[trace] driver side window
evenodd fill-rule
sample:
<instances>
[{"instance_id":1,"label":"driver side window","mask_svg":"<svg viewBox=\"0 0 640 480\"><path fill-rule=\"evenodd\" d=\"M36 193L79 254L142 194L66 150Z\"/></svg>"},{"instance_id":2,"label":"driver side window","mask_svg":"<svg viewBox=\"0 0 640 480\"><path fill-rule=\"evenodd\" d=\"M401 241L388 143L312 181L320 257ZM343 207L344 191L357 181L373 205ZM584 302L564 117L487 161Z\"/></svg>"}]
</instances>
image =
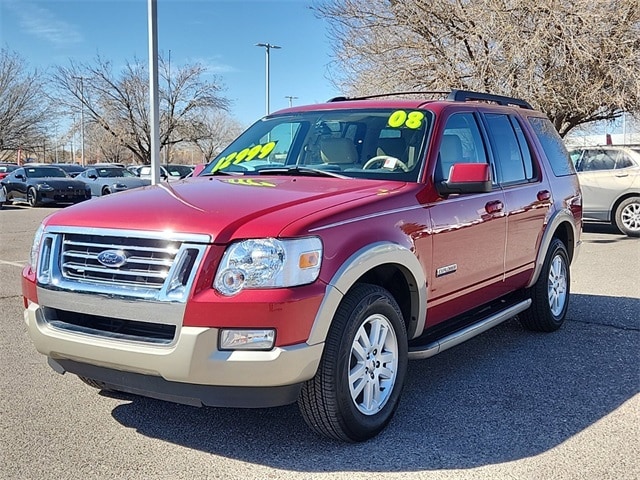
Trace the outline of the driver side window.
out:
<instances>
[{"instance_id":1,"label":"driver side window","mask_svg":"<svg viewBox=\"0 0 640 480\"><path fill-rule=\"evenodd\" d=\"M488 163L486 151L475 116L471 113L457 113L450 116L444 128L437 160L434 176L436 182L440 182L448 179L451 166L456 163Z\"/></svg>"}]
</instances>

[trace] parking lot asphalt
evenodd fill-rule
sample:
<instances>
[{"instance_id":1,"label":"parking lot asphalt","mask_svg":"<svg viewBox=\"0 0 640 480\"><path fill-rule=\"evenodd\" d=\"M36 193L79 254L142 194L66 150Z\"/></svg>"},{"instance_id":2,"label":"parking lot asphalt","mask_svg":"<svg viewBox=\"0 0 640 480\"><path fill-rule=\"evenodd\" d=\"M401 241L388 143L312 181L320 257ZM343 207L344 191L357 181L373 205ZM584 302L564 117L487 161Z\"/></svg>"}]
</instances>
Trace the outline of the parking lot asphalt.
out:
<instances>
[{"instance_id":1,"label":"parking lot asphalt","mask_svg":"<svg viewBox=\"0 0 640 480\"><path fill-rule=\"evenodd\" d=\"M640 479L640 240L628 238L606 227L588 227L583 235L583 247L571 271L572 296L566 324L554 334L528 333L515 319L429 360L411 362L401 405L390 426L381 435L363 444L340 444L315 436L307 428L294 405L270 409L243 410L187 407L129 395L97 392L72 375L57 375L30 343L23 320L19 272L28 259L32 236L41 220L56 208L6 207L0 213L0 320L3 330L0 343L0 479L373 479Z\"/></svg>"}]
</instances>

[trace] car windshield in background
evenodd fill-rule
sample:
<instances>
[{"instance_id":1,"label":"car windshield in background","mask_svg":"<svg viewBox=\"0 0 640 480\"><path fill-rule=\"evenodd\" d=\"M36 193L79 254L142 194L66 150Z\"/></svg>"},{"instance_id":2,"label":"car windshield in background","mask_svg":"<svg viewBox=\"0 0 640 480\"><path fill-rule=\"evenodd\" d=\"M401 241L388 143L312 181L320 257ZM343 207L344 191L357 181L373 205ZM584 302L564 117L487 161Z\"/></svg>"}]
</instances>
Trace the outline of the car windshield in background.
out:
<instances>
[{"instance_id":1,"label":"car windshield in background","mask_svg":"<svg viewBox=\"0 0 640 480\"><path fill-rule=\"evenodd\" d=\"M62 178L68 178L67 174L61 169L57 167L25 167L26 176L29 178L49 178L53 177Z\"/></svg>"},{"instance_id":2,"label":"car windshield in background","mask_svg":"<svg viewBox=\"0 0 640 480\"><path fill-rule=\"evenodd\" d=\"M184 165L165 165L164 167L167 171L170 176L184 178L192 172L192 168L188 166Z\"/></svg>"},{"instance_id":3,"label":"car windshield in background","mask_svg":"<svg viewBox=\"0 0 640 480\"><path fill-rule=\"evenodd\" d=\"M421 172L423 156L422 152L432 121L431 113L420 110L349 110L313 111L280 115L264 119L254 124L207 166L202 175L215 174L219 172L234 174L251 174L268 173L281 174L289 169L297 174L313 169L336 173L346 177L411 181L417 181Z\"/></svg>"},{"instance_id":4,"label":"car windshield in background","mask_svg":"<svg viewBox=\"0 0 640 480\"><path fill-rule=\"evenodd\" d=\"M116 167L107 167L105 168L96 168L99 177L105 178L126 177L137 177L135 174L124 168Z\"/></svg>"},{"instance_id":5,"label":"car windshield in background","mask_svg":"<svg viewBox=\"0 0 640 480\"><path fill-rule=\"evenodd\" d=\"M17 169L19 167L16 165L0 165L0 173L9 173Z\"/></svg>"}]
</instances>

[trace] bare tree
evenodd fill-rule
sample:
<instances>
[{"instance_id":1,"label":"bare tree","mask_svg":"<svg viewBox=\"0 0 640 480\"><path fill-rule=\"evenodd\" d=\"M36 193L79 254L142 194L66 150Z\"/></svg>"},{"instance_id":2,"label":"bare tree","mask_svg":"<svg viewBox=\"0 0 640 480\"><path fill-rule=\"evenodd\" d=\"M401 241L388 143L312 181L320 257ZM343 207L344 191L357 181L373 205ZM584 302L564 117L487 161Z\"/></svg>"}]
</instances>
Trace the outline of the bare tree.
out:
<instances>
[{"instance_id":1,"label":"bare tree","mask_svg":"<svg viewBox=\"0 0 640 480\"><path fill-rule=\"evenodd\" d=\"M118 137L112 135L106 130L96 123L89 123L85 128L85 137L86 141L85 150L85 155L87 163L101 163L105 162L116 163L128 163L132 162L133 155L131 151L126 148Z\"/></svg>"},{"instance_id":2,"label":"bare tree","mask_svg":"<svg viewBox=\"0 0 640 480\"><path fill-rule=\"evenodd\" d=\"M3 48L0 52L0 159L6 159L19 149L31 151L42 145L42 139L44 135L44 126L49 114L48 103L44 91L42 78L37 71L29 72L26 64L20 56Z\"/></svg>"},{"instance_id":3,"label":"bare tree","mask_svg":"<svg viewBox=\"0 0 640 480\"><path fill-rule=\"evenodd\" d=\"M576 126L592 121L616 118L624 111L632 113L640 111L640 4L636 0L329 0L317 2L316 14L329 20L337 74L335 82L349 94L357 95L408 90L438 90L458 88L488 92L523 98L546 113L563 136Z\"/></svg>"},{"instance_id":4,"label":"bare tree","mask_svg":"<svg viewBox=\"0 0 640 480\"><path fill-rule=\"evenodd\" d=\"M212 159L237 137L243 130L243 126L238 122L226 114L218 112L210 112L196 120L183 125L180 130L181 136L196 146L201 153L203 161L208 161Z\"/></svg>"},{"instance_id":5,"label":"bare tree","mask_svg":"<svg viewBox=\"0 0 640 480\"><path fill-rule=\"evenodd\" d=\"M138 62L127 62L122 72L116 75L110 62L98 57L95 65L71 63L69 67L57 66L51 78L58 89L58 102L69 110L77 112L83 104L87 121L100 127L115 139L118 144L129 150L139 163L150 163L150 117L147 65ZM159 64L160 75L162 84L159 91L160 101L160 147L185 141L178 133L180 126L198 119L206 112L212 109L226 110L229 102L220 95L221 88L215 76L211 82L202 79L206 69L199 64L187 65L172 70L170 78L169 65L161 58Z\"/></svg>"}]
</instances>

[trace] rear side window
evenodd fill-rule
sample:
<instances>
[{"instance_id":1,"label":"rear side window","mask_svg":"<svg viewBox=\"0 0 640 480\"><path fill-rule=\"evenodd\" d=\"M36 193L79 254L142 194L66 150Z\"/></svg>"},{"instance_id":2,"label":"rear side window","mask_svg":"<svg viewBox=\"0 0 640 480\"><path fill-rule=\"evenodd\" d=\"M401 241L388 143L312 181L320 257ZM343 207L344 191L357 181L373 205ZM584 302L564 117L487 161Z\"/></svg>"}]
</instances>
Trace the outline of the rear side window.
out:
<instances>
[{"instance_id":1,"label":"rear side window","mask_svg":"<svg viewBox=\"0 0 640 480\"><path fill-rule=\"evenodd\" d=\"M581 172L590 171L613 170L616 162L615 157L616 152L607 151L600 149L595 149L593 150L585 150L582 156L576 166L576 170Z\"/></svg>"},{"instance_id":2,"label":"rear side window","mask_svg":"<svg viewBox=\"0 0 640 480\"><path fill-rule=\"evenodd\" d=\"M609 170L629 168L635 166L634 162L625 151L616 149L595 148L591 149L586 149L576 164L576 170L580 172L589 171Z\"/></svg>"},{"instance_id":3,"label":"rear side window","mask_svg":"<svg viewBox=\"0 0 640 480\"><path fill-rule=\"evenodd\" d=\"M622 151L618 151L616 156L616 160L615 169L620 169L629 168L635 166L633 161L626 152Z\"/></svg>"},{"instance_id":4,"label":"rear side window","mask_svg":"<svg viewBox=\"0 0 640 480\"><path fill-rule=\"evenodd\" d=\"M531 154L523 132L516 119L503 114L486 114L485 119L487 123L489 134L492 140L492 146L495 154L500 183L524 183L534 179L534 172Z\"/></svg>"},{"instance_id":5,"label":"rear side window","mask_svg":"<svg viewBox=\"0 0 640 480\"><path fill-rule=\"evenodd\" d=\"M556 176L564 176L573 174L575 171L568 152L557 131L551 122L548 118L533 117L529 117L529 121L532 126L550 164L553 171Z\"/></svg>"}]
</instances>

